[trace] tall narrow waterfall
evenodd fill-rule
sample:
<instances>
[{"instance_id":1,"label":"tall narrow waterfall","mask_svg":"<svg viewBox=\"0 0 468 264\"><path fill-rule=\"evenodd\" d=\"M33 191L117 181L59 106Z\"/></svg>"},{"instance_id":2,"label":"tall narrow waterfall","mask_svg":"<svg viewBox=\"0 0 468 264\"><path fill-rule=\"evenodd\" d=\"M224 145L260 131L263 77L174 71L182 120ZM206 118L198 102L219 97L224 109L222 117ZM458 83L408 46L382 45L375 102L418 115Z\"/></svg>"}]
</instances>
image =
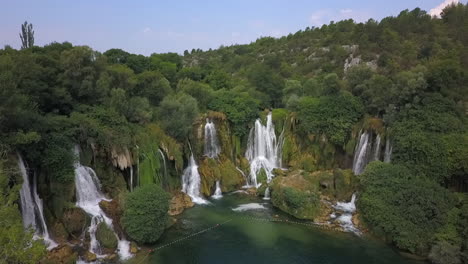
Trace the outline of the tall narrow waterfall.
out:
<instances>
[{"instance_id":1,"label":"tall narrow waterfall","mask_svg":"<svg viewBox=\"0 0 468 264\"><path fill-rule=\"evenodd\" d=\"M32 187L29 180L29 175L22 157L18 153L18 165L23 178L23 182L22 187L20 191L21 207L24 228L33 228L35 232L34 238L42 238L46 243L48 249L51 249L58 245L49 237L48 229L43 213L43 204L42 199L38 196L37 189L37 176L34 172L33 177L33 182Z\"/></svg>"},{"instance_id":2,"label":"tall narrow waterfall","mask_svg":"<svg viewBox=\"0 0 468 264\"><path fill-rule=\"evenodd\" d=\"M158 148L158 151L161 157L161 159L163 163L163 175L166 180L167 178L167 170L166 159L164 154L161 149Z\"/></svg>"},{"instance_id":3,"label":"tall narrow waterfall","mask_svg":"<svg viewBox=\"0 0 468 264\"><path fill-rule=\"evenodd\" d=\"M222 193L219 179L217 182L216 180L216 188L214 193L211 197L215 199L219 199L222 198Z\"/></svg>"},{"instance_id":4,"label":"tall narrow waterfall","mask_svg":"<svg viewBox=\"0 0 468 264\"><path fill-rule=\"evenodd\" d=\"M200 176L198 171L198 167L195 161L194 157L192 152L190 158L189 165L184 171L182 177L182 191L191 197L193 202L199 204L205 204L208 202L202 198L200 194Z\"/></svg>"},{"instance_id":5,"label":"tall narrow waterfall","mask_svg":"<svg viewBox=\"0 0 468 264\"><path fill-rule=\"evenodd\" d=\"M368 151L369 143L368 145L369 140L369 136L370 136L368 132L363 132L365 133L361 133L360 137L359 142L356 147L354 157L353 166L352 171L357 175L361 174L364 170L366 165L367 165L366 159L366 155Z\"/></svg>"},{"instance_id":6,"label":"tall narrow waterfall","mask_svg":"<svg viewBox=\"0 0 468 264\"><path fill-rule=\"evenodd\" d=\"M391 162L391 158L393 147L392 145L389 137L387 137L386 142L384 156L384 162L389 163Z\"/></svg>"},{"instance_id":7,"label":"tall narrow waterfall","mask_svg":"<svg viewBox=\"0 0 468 264\"><path fill-rule=\"evenodd\" d=\"M359 135L359 139L358 143L355 148L353 164L352 171L357 175L363 173L368 163L379 160L385 162L389 162L390 157L391 153L391 144L387 135L385 146L385 151L382 156L383 145L382 147L382 139L380 135L376 134L366 131L361 131Z\"/></svg>"},{"instance_id":8,"label":"tall narrow waterfall","mask_svg":"<svg viewBox=\"0 0 468 264\"><path fill-rule=\"evenodd\" d=\"M215 125L211 120L207 119L206 121L205 128L204 133L205 131L204 144L204 153L207 157L212 158L216 158L219 154L221 150L220 149L218 141L217 136Z\"/></svg>"},{"instance_id":9,"label":"tall narrow waterfall","mask_svg":"<svg viewBox=\"0 0 468 264\"><path fill-rule=\"evenodd\" d=\"M91 216L91 223L88 229L91 241L90 244L90 251L100 257L103 257L99 243L96 238L96 233L98 225L103 222L109 227L113 229L112 219L108 218L99 206L99 202L103 200L107 200L101 192L100 189L100 183L94 171L90 168L82 165L77 161L75 163L75 182L77 201L76 205L82 209ZM119 255L121 259L128 259L131 255L129 250L130 246L128 241L121 239L115 234L119 242L118 245ZM78 160L79 155L79 151L78 147L75 147L75 154Z\"/></svg>"},{"instance_id":10,"label":"tall narrow waterfall","mask_svg":"<svg viewBox=\"0 0 468 264\"><path fill-rule=\"evenodd\" d=\"M267 177L268 184L274 176L272 170L281 166L281 162L282 136L280 136L280 140L278 142L276 138L271 112L267 117L267 122L266 126L262 125L260 119L256 119L255 125L251 130L249 135L246 156L250 163L250 172L248 185L258 187L257 176L263 168Z\"/></svg>"}]
</instances>

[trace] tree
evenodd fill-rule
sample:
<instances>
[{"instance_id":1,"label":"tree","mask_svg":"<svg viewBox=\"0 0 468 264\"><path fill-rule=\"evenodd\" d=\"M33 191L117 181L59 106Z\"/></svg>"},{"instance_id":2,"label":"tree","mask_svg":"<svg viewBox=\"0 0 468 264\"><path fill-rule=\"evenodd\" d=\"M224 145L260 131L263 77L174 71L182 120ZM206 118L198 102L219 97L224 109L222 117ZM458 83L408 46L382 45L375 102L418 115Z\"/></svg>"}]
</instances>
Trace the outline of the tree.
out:
<instances>
[{"instance_id":1,"label":"tree","mask_svg":"<svg viewBox=\"0 0 468 264\"><path fill-rule=\"evenodd\" d=\"M159 186L153 184L149 184L138 188L132 192L127 194L125 198L125 205L121 221L124 228L127 233L131 238L139 243L153 243L157 241L162 234L166 226L168 219L169 200L170 196Z\"/></svg>"},{"instance_id":2,"label":"tree","mask_svg":"<svg viewBox=\"0 0 468 264\"><path fill-rule=\"evenodd\" d=\"M191 96L184 93L178 93L178 94L166 96L161 103L159 111L159 115L162 127L164 128L167 133L177 139L182 140L186 137L191 130L193 122L197 116L199 111L197 101Z\"/></svg>"},{"instance_id":3,"label":"tree","mask_svg":"<svg viewBox=\"0 0 468 264\"><path fill-rule=\"evenodd\" d=\"M385 235L399 248L418 254L428 254L434 234L446 223L449 211L455 206L454 196L446 189L431 181L416 177L406 167L377 161L369 164L364 173L359 176L362 191L357 201L357 205L365 221L376 232Z\"/></svg>"},{"instance_id":4,"label":"tree","mask_svg":"<svg viewBox=\"0 0 468 264\"><path fill-rule=\"evenodd\" d=\"M332 143L343 146L350 136L353 126L361 117L363 113L363 105L359 99L346 92L345 92L337 96L326 96L318 98L308 97L301 98L299 102L298 118L300 122L300 128L303 132L308 133L327 136Z\"/></svg>"},{"instance_id":5,"label":"tree","mask_svg":"<svg viewBox=\"0 0 468 264\"><path fill-rule=\"evenodd\" d=\"M28 23L26 20L21 26L21 29L20 38L22 42L22 49L25 49L30 48L34 46L34 36L33 25Z\"/></svg>"}]
</instances>

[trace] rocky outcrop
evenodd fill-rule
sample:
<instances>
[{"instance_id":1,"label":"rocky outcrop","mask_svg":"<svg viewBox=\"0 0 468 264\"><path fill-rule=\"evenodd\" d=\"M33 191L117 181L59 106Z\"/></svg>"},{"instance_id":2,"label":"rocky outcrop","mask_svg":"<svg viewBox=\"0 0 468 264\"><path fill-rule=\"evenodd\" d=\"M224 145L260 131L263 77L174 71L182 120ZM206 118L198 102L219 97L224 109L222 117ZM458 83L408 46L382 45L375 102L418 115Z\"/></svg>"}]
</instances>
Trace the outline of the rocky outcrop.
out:
<instances>
[{"instance_id":1,"label":"rocky outcrop","mask_svg":"<svg viewBox=\"0 0 468 264\"><path fill-rule=\"evenodd\" d=\"M173 196L170 202L168 214L171 216L178 215L182 213L186 208L190 208L194 206L194 204L191 199L188 195L184 193L179 191L174 195Z\"/></svg>"},{"instance_id":2,"label":"rocky outcrop","mask_svg":"<svg viewBox=\"0 0 468 264\"><path fill-rule=\"evenodd\" d=\"M321 209L319 188L303 177L304 171L295 171L284 177L276 177L272 183L272 194L271 198L274 206L300 219L307 219L312 220L319 216Z\"/></svg>"},{"instance_id":3,"label":"rocky outcrop","mask_svg":"<svg viewBox=\"0 0 468 264\"><path fill-rule=\"evenodd\" d=\"M332 210L332 205L339 201L348 200L352 195L354 188L354 176L350 170L337 170L331 171L318 171L310 173L303 170L286 171L274 170L276 176L270 185L272 193L271 196L273 205L297 218L313 220L317 222L325 222Z\"/></svg>"},{"instance_id":4,"label":"rocky outcrop","mask_svg":"<svg viewBox=\"0 0 468 264\"><path fill-rule=\"evenodd\" d=\"M113 223L114 229L119 236L119 237L123 237L123 228L122 228L120 223L120 219L123 213L122 209L120 206L119 199L114 199L110 201L108 201L102 200L99 204L99 205L106 215L113 220Z\"/></svg>"},{"instance_id":5,"label":"rocky outcrop","mask_svg":"<svg viewBox=\"0 0 468 264\"><path fill-rule=\"evenodd\" d=\"M79 238L90 223L90 219L88 215L80 208L72 208L65 210L64 214L62 218L63 225L68 234L73 238Z\"/></svg>"},{"instance_id":6,"label":"rocky outcrop","mask_svg":"<svg viewBox=\"0 0 468 264\"><path fill-rule=\"evenodd\" d=\"M118 241L116 236L112 229L104 222L101 222L97 227L96 234L96 238L100 245L102 250L105 254L110 254L114 253L117 248L118 244Z\"/></svg>"},{"instance_id":7,"label":"rocky outcrop","mask_svg":"<svg viewBox=\"0 0 468 264\"><path fill-rule=\"evenodd\" d=\"M199 167L199 171L201 178L201 193L206 196L210 196L214 193L216 181L220 181L221 185L222 192L228 192L233 191L238 189L245 184L245 179L243 175L237 170L235 165L233 164L231 160L227 159L223 155L218 159L214 159L206 158L201 161Z\"/></svg>"},{"instance_id":8,"label":"rocky outcrop","mask_svg":"<svg viewBox=\"0 0 468 264\"><path fill-rule=\"evenodd\" d=\"M78 257L78 253L74 252L71 246L70 246L66 244L63 244L58 246L50 251L48 253L44 261L40 262L42 263L53 264L72 264L76 263Z\"/></svg>"}]
</instances>

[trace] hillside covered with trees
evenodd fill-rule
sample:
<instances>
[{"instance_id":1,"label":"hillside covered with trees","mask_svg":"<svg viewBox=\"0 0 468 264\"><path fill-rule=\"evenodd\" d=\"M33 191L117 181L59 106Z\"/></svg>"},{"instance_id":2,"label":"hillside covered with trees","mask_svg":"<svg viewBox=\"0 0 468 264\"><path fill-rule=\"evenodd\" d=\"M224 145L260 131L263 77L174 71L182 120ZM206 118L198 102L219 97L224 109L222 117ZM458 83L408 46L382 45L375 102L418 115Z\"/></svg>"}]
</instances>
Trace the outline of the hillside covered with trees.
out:
<instances>
[{"instance_id":1,"label":"hillside covered with trees","mask_svg":"<svg viewBox=\"0 0 468 264\"><path fill-rule=\"evenodd\" d=\"M102 191L119 203L121 220L117 227L138 243L155 242L144 232L162 233L167 221L168 197L176 196L181 187L181 176L193 153L200 166L203 194L212 193L217 178L231 191L244 183L236 168L249 174L248 161L244 158L250 130L257 118L265 119L267 109L271 110L277 134L284 132L283 167L312 174L318 171L334 171L336 180L336 171L349 169L361 135L365 131L392 142L392 163L371 162L361 174L349 176L358 195L357 205L360 221L369 232L403 251L428 258L434 263L468 263L468 5L460 4L445 8L441 18L432 17L420 9L402 11L398 16L358 23L348 20L302 30L280 38L263 37L248 45L236 45L205 51L193 49L182 54L168 53L143 56L116 49L100 53L87 46L75 46L71 43L53 43L41 47L33 45L34 37L28 35L27 23L23 27L23 49L17 50L7 46L0 51L0 237L0 250L0 263L35 263L45 255L45 248L35 242L30 246L32 231L22 229L19 204L22 180L17 161L19 153L37 177L37 189L44 203L44 215L54 241L62 243L76 239L81 228L65 220L81 214L76 208L75 181L76 157L74 146L79 144L81 162L95 170L102 185ZM222 148L218 163L203 158L203 143L198 132L206 117L215 120ZM151 211L163 220L145 231L137 228L144 222L132 208ZM272 185L274 201L294 196L285 190L281 197L275 178ZM143 209L142 200L153 196L155 207ZM311 202L316 198L295 196L299 200L297 207L303 206L301 198ZM168 161L168 167L156 156L159 150ZM132 175L138 169L138 181L130 182ZM333 195L337 198L343 195L337 190ZM311 219L317 215L311 211Z\"/></svg>"}]
</instances>

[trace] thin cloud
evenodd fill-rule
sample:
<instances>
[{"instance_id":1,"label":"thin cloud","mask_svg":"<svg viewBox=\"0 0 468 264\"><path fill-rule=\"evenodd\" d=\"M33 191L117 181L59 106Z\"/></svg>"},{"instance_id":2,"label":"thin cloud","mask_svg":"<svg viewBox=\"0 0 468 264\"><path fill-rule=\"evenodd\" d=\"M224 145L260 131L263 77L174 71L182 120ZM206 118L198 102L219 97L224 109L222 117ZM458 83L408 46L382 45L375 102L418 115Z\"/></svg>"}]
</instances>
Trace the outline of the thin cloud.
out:
<instances>
[{"instance_id":1,"label":"thin cloud","mask_svg":"<svg viewBox=\"0 0 468 264\"><path fill-rule=\"evenodd\" d=\"M445 1L436 7L430 10L429 13L432 16L440 17L440 16L442 12L445 7L450 5L453 4L458 4L459 2L459 0L445 0Z\"/></svg>"},{"instance_id":2,"label":"thin cloud","mask_svg":"<svg viewBox=\"0 0 468 264\"><path fill-rule=\"evenodd\" d=\"M148 27L147 27L143 29L143 33L146 34L153 32L152 31L152 29Z\"/></svg>"},{"instance_id":3,"label":"thin cloud","mask_svg":"<svg viewBox=\"0 0 468 264\"><path fill-rule=\"evenodd\" d=\"M343 9L339 11L341 12L340 13L344 15L352 13L354 11L351 9Z\"/></svg>"}]
</instances>

